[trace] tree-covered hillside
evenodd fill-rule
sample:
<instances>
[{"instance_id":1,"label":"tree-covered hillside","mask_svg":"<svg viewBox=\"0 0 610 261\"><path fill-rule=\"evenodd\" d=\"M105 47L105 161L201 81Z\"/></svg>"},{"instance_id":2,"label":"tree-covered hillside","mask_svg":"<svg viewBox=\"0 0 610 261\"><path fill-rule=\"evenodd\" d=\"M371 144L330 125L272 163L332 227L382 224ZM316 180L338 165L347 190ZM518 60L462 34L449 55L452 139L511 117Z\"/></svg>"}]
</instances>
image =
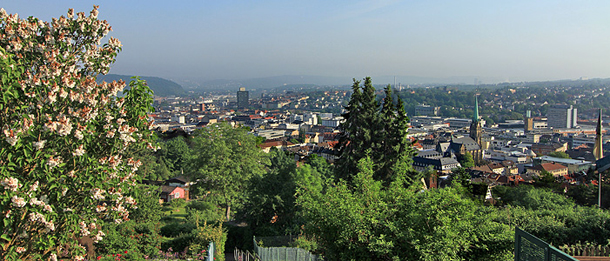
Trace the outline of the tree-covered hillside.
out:
<instances>
[{"instance_id":1,"label":"tree-covered hillside","mask_svg":"<svg viewBox=\"0 0 610 261\"><path fill-rule=\"evenodd\" d=\"M172 95L179 96L183 95L186 93L181 85L169 80L157 77L143 76L139 79L145 80L152 91L153 90L155 96L168 96ZM122 79L126 82L130 82L131 76L125 75L109 74L107 75L101 75L97 78L99 82L104 81L109 82Z\"/></svg>"}]
</instances>

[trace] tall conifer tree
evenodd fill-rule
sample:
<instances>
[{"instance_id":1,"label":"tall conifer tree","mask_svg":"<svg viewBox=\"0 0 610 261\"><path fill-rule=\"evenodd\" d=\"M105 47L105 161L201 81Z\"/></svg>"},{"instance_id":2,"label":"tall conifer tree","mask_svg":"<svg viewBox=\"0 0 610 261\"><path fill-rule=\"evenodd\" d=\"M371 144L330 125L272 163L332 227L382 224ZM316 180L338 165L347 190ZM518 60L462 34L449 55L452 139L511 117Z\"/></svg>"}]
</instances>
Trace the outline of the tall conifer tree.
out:
<instances>
[{"instance_id":1,"label":"tall conifer tree","mask_svg":"<svg viewBox=\"0 0 610 261\"><path fill-rule=\"evenodd\" d=\"M350 181L357 170L356 166L359 160L368 156L373 162L374 176L375 180L383 180L385 184L389 184L396 174L404 175L409 172L406 168L410 169L410 163L413 153L407 138L408 118L405 112L402 100L398 99L399 103L395 105L391 87L388 85L385 89L385 96L382 107L376 99L375 89L372 84L371 78L364 78L364 85L360 86L360 81L354 80L352 96L344 114L345 122L341 124L340 141L338 145L340 157L336 165L336 177Z\"/></svg>"}]
</instances>

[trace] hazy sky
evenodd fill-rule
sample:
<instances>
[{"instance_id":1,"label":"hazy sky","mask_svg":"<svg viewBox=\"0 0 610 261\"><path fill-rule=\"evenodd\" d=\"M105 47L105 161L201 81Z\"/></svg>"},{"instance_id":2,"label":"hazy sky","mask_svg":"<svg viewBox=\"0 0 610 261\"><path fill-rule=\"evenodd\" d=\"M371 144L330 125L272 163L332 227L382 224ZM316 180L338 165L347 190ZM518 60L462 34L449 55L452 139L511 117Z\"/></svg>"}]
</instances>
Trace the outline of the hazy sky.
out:
<instances>
[{"instance_id":1,"label":"hazy sky","mask_svg":"<svg viewBox=\"0 0 610 261\"><path fill-rule=\"evenodd\" d=\"M320 1L316 0L300 1L228 1L224 0L132 1L24 1L5 1L1 6L9 13L18 13L21 17L34 16L46 20L66 14L68 8L88 13L94 4L100 4L100 18L108 20L114 31L109 34L121 40L124 46L110 72L121 74L153 76L172 78L235 79L286 75L310 75L351 77L402 75L429 77L467 76L522 81L610 77L610 1L488 1Z\"/></svg>"}]
</instances>

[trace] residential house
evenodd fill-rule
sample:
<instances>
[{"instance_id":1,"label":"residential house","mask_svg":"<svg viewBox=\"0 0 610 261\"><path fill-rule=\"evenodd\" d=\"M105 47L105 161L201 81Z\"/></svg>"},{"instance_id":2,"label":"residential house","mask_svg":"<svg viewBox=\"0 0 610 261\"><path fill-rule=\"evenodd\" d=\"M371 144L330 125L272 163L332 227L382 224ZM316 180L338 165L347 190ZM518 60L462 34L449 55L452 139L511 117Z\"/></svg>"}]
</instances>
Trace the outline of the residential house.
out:
<instances>
[{"instance_id":1,"label":"residential house","mask_svg":"<svg viewBox=\"0 0 610 261\"><path fill-rule=\"evenodd\" d=\"M544 171L551 173L554 177L561 177L568 174L568 167L564 165L556 163L542 163L542 164L531 167L527 169L526 175L531 176L540 176L540 174Z\"/></svg>"},{"instance_id":2,"label":"residential house","mask_svg":"<svg viewBox=\"0 0 610 261\"><path fill-rule=\"evenodd\" d=\"M180 198L187 199L187 194L184 188L182 187L174 186L162 185L161 188L160 201L165 202L170 202L175 199Z\"/></svg>"}]
</instances>

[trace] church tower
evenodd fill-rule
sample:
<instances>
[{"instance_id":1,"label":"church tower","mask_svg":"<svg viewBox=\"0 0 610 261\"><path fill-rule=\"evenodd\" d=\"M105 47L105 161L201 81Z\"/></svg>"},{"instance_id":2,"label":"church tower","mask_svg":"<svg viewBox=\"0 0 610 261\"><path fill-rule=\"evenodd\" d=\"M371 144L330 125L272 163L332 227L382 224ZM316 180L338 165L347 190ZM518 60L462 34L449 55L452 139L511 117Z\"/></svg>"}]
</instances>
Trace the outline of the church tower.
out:
<instances>
[{"instance_id":1,"label":"church tower","mask_svg":"<svg viewBox=\"0 0 610 261\"><path fill-rule=\"evenodd\" d=\"M476 96L475 97L475 103L474 114L472 120L472 122L470 128L470 134L469 136L480 146L482 146L482 131L481 120L479 119L478 106L478 100Z\"/></svg>"}]
</instances>

